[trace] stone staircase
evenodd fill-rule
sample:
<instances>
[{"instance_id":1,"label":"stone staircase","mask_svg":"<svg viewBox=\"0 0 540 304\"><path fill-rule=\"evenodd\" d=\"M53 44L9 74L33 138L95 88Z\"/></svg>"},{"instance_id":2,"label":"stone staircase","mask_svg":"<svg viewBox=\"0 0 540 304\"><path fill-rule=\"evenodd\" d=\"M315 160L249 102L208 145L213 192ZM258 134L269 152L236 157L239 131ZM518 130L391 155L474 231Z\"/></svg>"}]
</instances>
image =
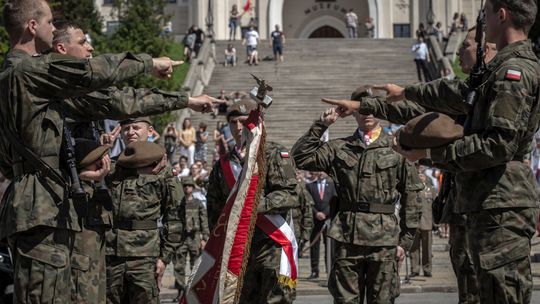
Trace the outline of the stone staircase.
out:
<instances>
[{"instance_id":1,"label":"stone staircase","mask_svg":"<svg viewBox=\"0 0 540 304\"><path fill-rule=\"evenodd\" d=\"M354 89L362 84L392 83L403 84L410 84L417 81L416 71L411 49L412 39L375 40L363 39L352 40L344 39L319 39L299 40L287 39L284 54L285 62L277 64L273 61L261 61L258 66L248 66L244 61L246 56L245 49L238 41L234 43L240 62L234 67L226 67L222 65L224 59L223 52L229 42L223 41L216 42L216 56L219 62L215 69L205 93L216 97L222 88L229 92L238 90L247 92L256 85L249 73L265 79L275 89L271 94L275 101L267 111L266 119L268 139L285 145L290 148L327 106L320 101L321 97L347 98ZM339 121L330 130L330 138L348 136L356 129L354 118L350 117ZM193 124L197 126L200 121L206 122L211 135L218 121L226 119L220 115L216 120L209 115L192 113ZM260 59L272 56L272 50L264 40L259 47ZM213 143L209 143L209 151L212 151Z\"/></svg>"}]
</instances>

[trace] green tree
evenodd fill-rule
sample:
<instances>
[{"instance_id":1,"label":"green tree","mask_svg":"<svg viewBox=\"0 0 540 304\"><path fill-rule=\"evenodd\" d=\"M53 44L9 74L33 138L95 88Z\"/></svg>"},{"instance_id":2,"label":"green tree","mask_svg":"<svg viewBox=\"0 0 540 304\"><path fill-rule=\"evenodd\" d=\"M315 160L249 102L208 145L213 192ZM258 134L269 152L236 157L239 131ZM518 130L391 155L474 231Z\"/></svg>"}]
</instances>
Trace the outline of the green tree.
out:
<instances>
[{"instance_id":1,"label":"green tree","mask_svg":"<svg viewBox=\"0 0 540 304\"><path fill-rule=\"evenodd\" d=\"M4 54L8 51L9 47L9 38L6 31L4 27L3 14L0 14L0 67L2 66L4 59ZM5 3L5 0L0 0L0 7L4 8L3 7Z\"/></svg>"},{"instance_id":2,"label":"green tree","mask_svg":"<svg viewBox=\"0 0 540 304\"><path fill-rule=\"evenodd\" d=\"M134 53L146 53L155 57L166 56L173 47L173 41L166 38L161 35L162 30L164 1L160 0L140 0L136 1L124 0L114 0L115 13L120 21L120 24L115 33L109 36L107 40L107 52L122 52L128 50ZM164 80L159 80L149 76L140 76L129 82L130 85L137 87L158 87L165 90L178 90L182 84Z\"/></svg>"},{"instance_id":3,"label":"green tree","mask_svg":"<svg viewBox=\"0 0 540 304\"><path fill-rule=\"evenodd\" d=\"M163 14L164 0L140 0L136 1L126 0L114 0L114 14L117 14L120 24L116 31L106 38L106 51L111 53L129 51L135 53L146 53L156 57L166 56L179 60L182 54L180 45L161 35L164 15ZM181 89L185 75L187 74L188 66L183 66L175 69L171 79L167 80L159 80L154 77L148 76L140 76L130 81L128 85L136 87L157 87L164 90L177 91ZM166 124L176 119L176 115L175 112L154 116L152 118L154 126L160 133L166 125Z\"/></svg>"}]
</instances>

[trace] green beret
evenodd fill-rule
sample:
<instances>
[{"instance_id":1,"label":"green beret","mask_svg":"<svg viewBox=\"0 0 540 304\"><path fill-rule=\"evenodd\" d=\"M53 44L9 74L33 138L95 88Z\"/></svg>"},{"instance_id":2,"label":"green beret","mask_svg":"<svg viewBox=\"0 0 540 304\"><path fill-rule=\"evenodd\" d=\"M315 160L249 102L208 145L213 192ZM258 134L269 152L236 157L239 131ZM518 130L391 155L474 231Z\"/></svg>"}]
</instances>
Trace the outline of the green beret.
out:
<instances>
[{"instance_id":1,"label":"green beret","mask_svg":"<svg viewBox=\"0 0 540 304\"><path fill-rule=\"evenodd\" d=\"M109 146L101 146L95 141L87 139L81 138L76 138L75 141L75 157L78 170L79 169L84 168L90 165L105 155L109 153Z\"/></svg>"},{"instance_id":2,"label":"green beret","mask_svg":"<svg viewBox=\"0 0 540 304\"><path fill-rule=\"evenodd\" d=\"M193 178L190 176L186 176L181 179L181 182L183 186L195 186L195 182Z\"/></svg>"},{"instance_id":3,"label":"green beret","mask_svg":"<svg viewBox=\"0 0 540 304\"><path fill-rule=\"evenodd\" d=\"M402 147L406 149L422 149L439 147L454 141L464 136L464 131L463 126L458 123L452 118L444 114L434 112L430 112L419 116L411 120L396 133L397 140Z\"/></svg>"},{"instance_id":4,"label":"green beret","mask_svg":"<svg viewBox=\"0 0 540 304\"><path fill-rule=\"evenodd\" d=\"M166 152L164 148L157 144L151 142L143 141L131 142L119 157L117 164L125 168L130 168L135 169L153 166L163 159L163 157Z\"/></svg>"},{"instance_id":5,"label":"green beret","mask_svg":"<svg viewBox=\"0 0 540 304\"><path fill-rule=\"evenodd\" d=\"M227 122L231 117L242 116L248 116L251 111L256 109L257 105L253 100L248 97L243 97L241 100L229 106L226 116Z\"/></svg>"},{"instance_id":6,"label":"green beret","mask_svg":"<svg viewBox=\"0 0 540 304\"><path fill-rule=\"evenodd\" d=\"M120 125L125 125L140 122L145 122L149 124L150 126L152 123L150 117L146 116L142 116L142 117L131 118L124 120L120 121Z\"/></svg>"}]
</instances>

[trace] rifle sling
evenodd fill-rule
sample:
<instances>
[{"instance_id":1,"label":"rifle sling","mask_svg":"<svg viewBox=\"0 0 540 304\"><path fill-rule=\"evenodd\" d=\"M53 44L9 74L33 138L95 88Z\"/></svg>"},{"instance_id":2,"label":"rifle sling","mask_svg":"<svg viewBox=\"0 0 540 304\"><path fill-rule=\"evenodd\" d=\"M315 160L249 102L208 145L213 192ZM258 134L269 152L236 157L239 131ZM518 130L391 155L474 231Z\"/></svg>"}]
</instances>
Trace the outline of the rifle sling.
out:
<instances>
[{"instance_id":1,"label":"rifle sling","mask_svg":"<svg viewBox=\"0 0 540 304\"><path fill-rule=\"evenodd\" d=\"M38 156L19 139L13 132L13 131L6 128L4 132L12 143L12 148L25 160L22 162L18 162L13 165L14 176L18 176L26 173L39 172L49 178L59 185L67 188L67 183L63 177L55 171L55 166L58 170L58 160L54 161L51 160L52 157L46 157L42 158ZM32 166L28 166L31 162Z\"/></svg>"}]
</instances>

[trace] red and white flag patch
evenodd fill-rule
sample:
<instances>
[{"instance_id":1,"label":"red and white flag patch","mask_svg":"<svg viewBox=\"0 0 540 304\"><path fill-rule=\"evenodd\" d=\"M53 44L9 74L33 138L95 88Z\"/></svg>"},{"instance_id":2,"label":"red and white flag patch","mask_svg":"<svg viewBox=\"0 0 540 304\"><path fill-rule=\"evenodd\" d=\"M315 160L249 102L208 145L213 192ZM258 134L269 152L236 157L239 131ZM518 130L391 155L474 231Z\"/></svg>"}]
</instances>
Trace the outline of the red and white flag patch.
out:
<instances>
[{"instance_id":1,"label":"red and white flag patch","mask_svg":"<svg viewBox=\"0 0 540 304\"><path fill-rule=\"evenodd\" d=\"M516 70L510 69L506 70L505 79L520 81L521 77L521 72Z\"/></svg>"},{"instance_id":2,"label":"red and white flag patch","mask_svg":"<svg viewBox=\"0 0 540 304\"><path fill-rule=\"evenodd\" d=\"M280 151L280 154L282 158L288 158L290 157L289 152L285 151Z\"/></svg>"}]
</instances>

